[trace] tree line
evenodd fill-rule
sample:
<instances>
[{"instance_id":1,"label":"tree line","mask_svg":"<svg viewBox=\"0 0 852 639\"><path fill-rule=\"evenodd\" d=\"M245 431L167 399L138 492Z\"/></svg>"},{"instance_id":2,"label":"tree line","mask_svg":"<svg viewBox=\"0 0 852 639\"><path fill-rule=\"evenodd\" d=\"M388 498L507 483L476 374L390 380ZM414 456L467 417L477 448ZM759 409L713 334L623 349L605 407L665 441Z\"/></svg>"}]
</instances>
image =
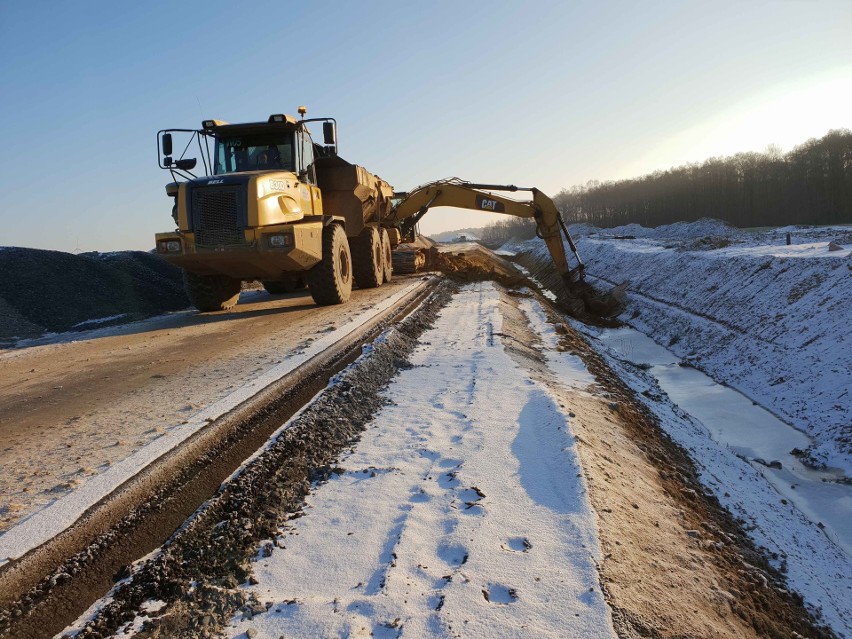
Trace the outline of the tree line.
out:
<instances>
[{"instance_id":1,"label":"tree line","mask_svg":"<svg viewBox=\"0 0 852 639\"><path fill-rule=\"evenodd\" d=\"M590 183L560 191L554 199L566 222L587 222L603 228L635 223L650 227L682 221L692 221L705 217L720 219L740 228L760 226L781 226L793 224L832 224L852 222L852 130L831 130L821 139L811 139L783 155L777 147L770 146L764 153L753 152L739 153L730 157L718 157L631 179Z\"/></svg>"},{"instance_id":2,"label":"tree line","mask_svg":"<svg viewBox=\"0 0 852 639\"><path fill-rule=\"evenodd\" d=\"M506 219L500 220L485 227L481 230L480 237L483 244L494 247L499 246L511 239L524 240L531 239L536 236L536 226L534 221L530 218L519 218L511 217Z\"/></svg>"}]
</instances>

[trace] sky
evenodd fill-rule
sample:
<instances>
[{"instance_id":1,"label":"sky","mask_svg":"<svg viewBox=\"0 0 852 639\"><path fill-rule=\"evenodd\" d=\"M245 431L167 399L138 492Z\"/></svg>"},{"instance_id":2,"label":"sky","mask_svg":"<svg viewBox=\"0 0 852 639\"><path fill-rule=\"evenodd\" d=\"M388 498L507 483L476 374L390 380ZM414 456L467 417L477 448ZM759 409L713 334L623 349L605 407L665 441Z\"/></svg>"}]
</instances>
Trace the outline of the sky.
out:
<instances>
[{"instance_id":1,"label":"sky","mask_svg":"<svg viewBox=\"0 0 852 639\"><path fill-rule=\"evenodd\" d=\"M7 150L0 158L0 244L71 251L151 249L155 232L172 230L171 203L163 188L171 177L157 167L156 131L166 128L199 128L201 120L256 121L306 105L310 117L336 117L341 156L383 177L401 191L450 175L481 182L535 186L550 194L588 181L627 178L688 162L779 145L783 151L835 128L852 128L852 1L550 2L276 2L62 2L0 0L0 125ZM480 213L436 208L420 222L424 234L484 224L492 221Z\"/></svg>"}]
</instances>

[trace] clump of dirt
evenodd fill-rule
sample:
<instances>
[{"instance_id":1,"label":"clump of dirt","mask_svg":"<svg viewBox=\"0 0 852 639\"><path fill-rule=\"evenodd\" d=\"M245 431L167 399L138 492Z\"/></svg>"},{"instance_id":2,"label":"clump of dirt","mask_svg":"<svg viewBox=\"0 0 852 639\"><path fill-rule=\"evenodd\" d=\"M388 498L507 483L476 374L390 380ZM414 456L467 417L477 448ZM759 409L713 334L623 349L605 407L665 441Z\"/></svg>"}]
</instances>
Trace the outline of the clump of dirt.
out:
<instances>
[{"instance_id":1,"label":"clump of dirt","mask_svg":"<svg viewBox=\"0 0 852 639\"><path fill-rule=\"evenodd\" d=\"M721 249L731 245L732 241L729 237L721 236L706 236L694 239L686 242L676 249L681 252L690 251L701 251Z\"/></svg>"},{"instance_id":2,"label":"clump of dirt","mask_svg":"<svg viewBox=\"0 0 852 639\"><path fill-rule=\"evenodd\" d=\"M183 289L181 269L169 264L156 255L140 251L74 254L36 249L10 247L0 251L0 271L5 275L0 281L0 296L4 301L0 306L0 340L31 336L46 331L57 332L68 331L89 320L112 317L117 321L128 321L165 312L183 309L191 306Z\"/></svg>"},{"instance_id":3,"label":"clump of dirt","mask_svg":"<svg viewBox=\"0 0 852 639\"><path fill-rule=\"evenodd\" d=\"M788 301L791 305L796 302L806 295L812 290L818 288L825 278L825 276L819 273L815 273L802 281L792 289L788 295Z\"/></svg>"},{"instance_id":4,"label":"clump of dirt","mask_svg":"<svg viewBox=\"0 0 852 639\"><path fill-rule=\"evenodd\" d=\"M508 287L531 286L529 280L524 276L510 263L497 256L487 253L482 250L468 250L456 252L432 250L430 255L431 267L442 272L455 281L466 283L480 281L495 280Z\"/></svg>"},{"instance_id":5,"label":"clump of dirt","mask_svg":"<svg viewBox=\"0 0 852 639\"><path fill-rule=\"evenodd\" d=\"M166 603L155 613L150 613L138 637L218 637L227 621L241 609L251 610L254 604L239 587L251 575L251 562L261 543L278 539L288 520L302 516L299 511L314 481L328 475L340 453L354 445L363 429L385 402L380 392L404 365L420 337L450 298L455 287L445 283L417 310L374 346L370 354L337 376L334 383L292 422L290 427L216 496L164 546L160 554L139 566L131 577L129 570L115 577L128 580L114 591L112 598L75 637L90 638L111 635L135 618L144 602L152 598Z\"/></svg>"}]
</instances>

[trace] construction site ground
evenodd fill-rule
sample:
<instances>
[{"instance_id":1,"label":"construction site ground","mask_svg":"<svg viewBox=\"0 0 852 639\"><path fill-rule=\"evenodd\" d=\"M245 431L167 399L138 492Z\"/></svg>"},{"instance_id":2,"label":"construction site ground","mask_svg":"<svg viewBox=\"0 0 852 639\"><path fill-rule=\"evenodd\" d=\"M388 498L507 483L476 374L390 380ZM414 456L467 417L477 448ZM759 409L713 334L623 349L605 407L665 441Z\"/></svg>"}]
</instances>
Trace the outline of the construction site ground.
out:
<instances>
[{"instance_id":1,"label":"construction site ground","mask_svg":"<svg viewBox=\"0 0 852 639\"><path fill-rule=\"evenodd\" d=\"M86 580L113 546L138 538L136 511L97 534L90 546L56 562L20 594L0 601L0 636L169 637L845 637L851 627L849 576L821 574L830 555L839 574L850 560L810 521L793 530L818 559L810 577L824 582L820 592L792 586L776 552L759 547L750 522L719 498L726 487L707 484L706 458L670 434L674 428L694 428L694 422L634 366L603 345L604 336L567 320L525 273L475 245L446 248L439 260L444 276L396 278L389 287L355 292L348 306L317 308L306 294L279 296L251 293L230 313L179 313L120 327L27 343L0 353L0 453L3 465L0 548L20 530L135 456L200 419L215 427L221 418L209 410L230 396L249 398L299 356L306 362L346 327L360 325L390 299L410 309L364 341L359 358L331 378L322 393L297 400L269 437L183 524L166 531L162 541L133 555L134 566ZM747 460L734 460L740 483L726 488L784 500ZM11 573L26 551L0 565L0 579ZM809 569L790 548L794 571ZM271 396L257 414L274 414Z\"/></svg>"},{"instance_id":2,"label":"construction site ground","mask_svg":"<svg viewBox=\"0 0 852 639\"><path fill-rule=\"evenodd\" d=\"M110 329L50 337L28 342L32 346L0 352L0 428L2 432L0 463L6 471L0 475L0 532L63 495L164 434L184 424L202 410L327 335L411 282L399 277L384 288L355 291L351 303L340 307L316 307L306 290L295 294L270 296L262 291L243 292L242 301L232 312L201 315L194 312L180 312Z\"/></svg>"}]
</instances>

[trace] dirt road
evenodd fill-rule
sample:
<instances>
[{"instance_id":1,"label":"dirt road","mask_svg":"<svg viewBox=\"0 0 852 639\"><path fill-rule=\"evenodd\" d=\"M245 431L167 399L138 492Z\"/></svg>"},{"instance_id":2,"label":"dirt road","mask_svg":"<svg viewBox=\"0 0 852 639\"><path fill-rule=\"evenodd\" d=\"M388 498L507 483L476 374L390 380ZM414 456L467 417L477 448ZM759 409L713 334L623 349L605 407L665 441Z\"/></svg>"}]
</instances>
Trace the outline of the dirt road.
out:
<instances>
[{"instance_id":1,"label":"dirt road","mask_svg":"<svg viewBox=\"0 0 852 639\"><path fill-rule=\"evenodd\" d=\"M104 331L77 334L78 341L65 341L0 352L0 468L0 532L184 422L206 406L253 379L413 281L412 277L398 278L378 289L356 290L350 303L339 307L317 307L307 293L271 296L262 291L247 293L232 312L204 314L180 313Z\"/></svg>"}]
</instances>

